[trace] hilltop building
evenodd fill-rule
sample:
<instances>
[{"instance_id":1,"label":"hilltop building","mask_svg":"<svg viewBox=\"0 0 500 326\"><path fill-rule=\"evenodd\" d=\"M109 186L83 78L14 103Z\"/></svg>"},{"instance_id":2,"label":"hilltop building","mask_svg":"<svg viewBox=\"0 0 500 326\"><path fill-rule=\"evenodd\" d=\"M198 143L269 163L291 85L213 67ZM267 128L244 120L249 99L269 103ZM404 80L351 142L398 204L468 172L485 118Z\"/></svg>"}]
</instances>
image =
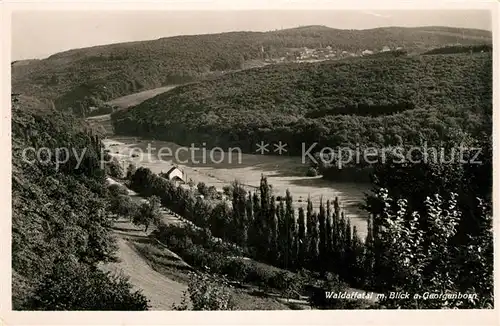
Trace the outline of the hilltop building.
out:
<instances>
[{"instance_id":1,"label":"hilltop building","mask_svg":"<svg viewBox=\"0 0 500 326\"><path fill-rule=\"evenodd\" d=\"M176 186L178 186L185 183L185 177L184 172L177 167L178 166L174 166L165 173L160 173L160 176L174 182Z\"/></svg>"}]
</instances>

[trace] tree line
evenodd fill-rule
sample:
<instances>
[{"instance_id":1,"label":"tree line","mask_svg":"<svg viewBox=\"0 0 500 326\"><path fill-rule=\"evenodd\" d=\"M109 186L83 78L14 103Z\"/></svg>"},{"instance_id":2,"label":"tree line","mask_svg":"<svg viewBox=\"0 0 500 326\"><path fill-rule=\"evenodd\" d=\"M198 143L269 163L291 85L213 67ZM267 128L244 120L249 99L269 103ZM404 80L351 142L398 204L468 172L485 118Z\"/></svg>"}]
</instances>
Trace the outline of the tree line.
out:
<instances>
[{"instance_id":1,"label":"tree line","mask_svg":"<svg viewBox=\"0 0 500 326\"><path fill-rule=\"evenodd\" d=\"M197 197L194 191L175 186L171 182L152 173L149 169L139 168L131 178L130 187L144 196L159 196L162 204L202 228L209 230L212 235L239 246L253 259L295 271L303 268L322 273L333 272L353 286L385 292L391 290L405 290L415 293L419 291L469 291L483 298L475 302L451 301L446 305L460 307L486 307L492 304L492 277L489 273L492 269L492 256L484 256L480 253L491 252L491 209L487 201L477 200L478 213L476 217L482 226L478 231L470 234L470 239L460 238L459 233L460 224L471 217L457 203L458 197L453 191L444 196L437 193L420 202L421 210L415 199L392 198L384 188L380 188L376 194L370 197L368 211L370 217L367 222L368 233L365 240L361 241L355 228L351 228L349 220L340 210L338 200L322 202L316 211L309 198L306 208L293 209L293 197L288 190L285 197L277 203L267 179L263 177L258 191L250 194L235 182L230 203L208 201ZM407 303L402 300L387 300L383 303L389 307L414 307L415 301ZM466 277L465 266L476 269L487 268L481 273L486 277ZM442 303L419 302L418 307L441 307ZM441 286L438 280L447 281L450 286ZM450 275L446 268L460 271ZM415 283L404 283L411 276Z\"/></svg>"},{"instance_id":2,"label":"tree line","mask_svg":"<svg viewBox=\"0 0 500 326\"><path fill-rule=\"evenodd\" d=\"M290 64L259 68L226 75L214 80L189 84L159 95L127 110L114 112L111 117L115 132L119 134L140 136L175 142L182 145L205 143L207 148L218 146L222 148L239 147L245 152L254 153L256 144L263 140L269 143L281 141L288 144L288 155L302 155L302 144L311 145L317 142L318 148L344 146L354 149L358 144L380 148L402 144L418 145L420 140L430 143L447 142L457 131L476 136L491 124L492 100L492 62L490 53L469 55L462 54L355 60L348 62L326 62L306 65Z\"/></svg>"},{"instance_id":3,"label":"tree line","mask_svg":"<svg viewBox=\"0 0 500 326\"><path fill-rule=\"evenodd\" d=\"M406 49L419 51L458 42L473 45L491 42L491 33L485 31L454 29L442 33L440 28L383 28L357 31L332 29L325 27L312 26L293 29L265 32L237 32L203 35L170 37L149 41L115 44L67 51L55 54L44 60L34 60L23 65L12 65L13 89L17 92L54 101L58 110L73 109L78 114L87 106L96 106L100 102L147 89L199 80L209 73L241 69L246 62L281 57L301 47L318 48L331 45L337 53L344 50L359 53L366 49L378 50L385 46L395 48L400 46Z\"/></svg>"}]
</instances>

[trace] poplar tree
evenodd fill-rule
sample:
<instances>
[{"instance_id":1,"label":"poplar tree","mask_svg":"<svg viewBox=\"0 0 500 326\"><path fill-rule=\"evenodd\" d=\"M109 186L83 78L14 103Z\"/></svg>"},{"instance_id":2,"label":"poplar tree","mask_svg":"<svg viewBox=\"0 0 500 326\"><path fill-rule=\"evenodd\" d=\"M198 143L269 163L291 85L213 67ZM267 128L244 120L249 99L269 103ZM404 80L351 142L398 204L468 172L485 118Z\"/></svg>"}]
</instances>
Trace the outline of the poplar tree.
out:
<instances>
[{"instance_id":1,"label":"poplar tree","mask_svg":"<svg viewBox=\"0 0 500 326\"><path fill-rule=\"evenodd\" d=\"M288 251L286 240L287 242L287 231L285 223L285 208L284 201L280 200L277 208L277 212L276 216L278 224L278 254L277 256L279 260L281 266L285 266L285 261L286 255L287 249Z\"/></svg>"},{"instance_id":2,"label":"poplar tree","mask_svg":"<svg viewBox=\"0 0 500 326\"><path fill-rule=\"evenodd\" d=\"M332 217L332 247L333 255L335 258L336 263L340 261L340 248L341 234L340 229L341 231L340 224L340 209L338 199L336 196L333 203L333 207L334 211Z\"/></svg>"},{"instance_id":3,"label":"poplar tree","mask_svg":"<svg viewBox=\"0 0 500 326\"><path fill-rule=\"evenodd\" d=\"M279 258L278 245L278 222L276 214L277 210L274 204L275 200L275 196L271 196L270 198L272 205L271 205L267 215L268 219L267 225L268 243L267 251L268 253L268 259L274 264L278 263Z\"/></svg>"},{"instance_id":4,"label":"poplar tree","mask_svg":"<svg viewBox=\"0 0 500 326\"><path fill-rule=\"evenodd\" d=\"M332 217L331 204L329 200L327 200L326 207L326 256L328 257L327 266L329 268L330 268L334 265L333 258L334 258L332 254L333 252L333 245L332 240L333 232Z\"/></svg>"},{"instance_id":5,"label":"poplar tree","mask_svg":"<svg viewBox=\"0 0 500 326\"><path fill-rule=\"evenodd\" d=\"M326 271L326 265L328 257L326 252L327 248L326 243L326 215L325 208L323 203L323 199L321 196L320 201L318 220L318 233L319 240L318 238L319 244L319 267L323 272Z\"/></svg>"},{"instance_id":6,"label":"poplar tree","mask_svg":"<svg viewBox=\"0 0 500 326\"><path fill-rule=\"evenodd\" d=\"M258 194L254 192L252 197L252 205L253 217L252 230L250 233L251 241L251 245L257 252L261 252L267 245L267 236L264 232L263 216L260 205L261 201Z\"/></svg>"},{"instance_id":7,"label":"poplar tree","mask_svg":"<svg viewBox=\"0 0 500 326\"><path fill-rule=\"evenodd\" d=\"M285 219L286 241L285 266L285 267L289 266L293 266L295 259L297 250L296 247L295 237L296 233L296 226L295 215L293 207L293 199L291 195L289 190L287 188L285 199Z\"/></svg>"},{"instance_id":8,"label":"poplar tree","mask_svg":"<svg viewBox=\"0 0 500 326\"><path fill-rule=\"evenodd\" d=\"M298 247L298 256L297 260L299 265L303 266L306 260L308 249L306 235L306 220L305 213L303 207L300 207L298 211L298 242L299 246Z\"/></svg>"},{"instance_id":9,"label":"poplar tree","mask_svg":"<svg viewBox=\"0 0 500 326\"><path fill-rule=\"evenodd\" d=\"M363 269L365 277L365 283L364 285L369 287L373 285L374 263L374 253L375 247L374 249L373 227L372 223L373 217L370 215L367 222L367 234L365 240L364 246L363 261Z\"/></svg>"}]
</instances>

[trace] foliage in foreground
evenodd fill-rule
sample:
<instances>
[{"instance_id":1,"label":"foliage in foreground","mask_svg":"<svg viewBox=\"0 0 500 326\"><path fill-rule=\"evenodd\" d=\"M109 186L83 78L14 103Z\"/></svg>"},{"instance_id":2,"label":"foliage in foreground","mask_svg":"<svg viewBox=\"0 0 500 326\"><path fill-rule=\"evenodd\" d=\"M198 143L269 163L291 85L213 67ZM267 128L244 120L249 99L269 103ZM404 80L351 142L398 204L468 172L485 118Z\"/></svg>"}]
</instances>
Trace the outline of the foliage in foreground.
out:
<instances>
[{"instance_id":1,"label":"foliage in foreground","mask_svg":"<svg viewBox=\"0 0 500 326\"><path fill-rule=\"evenodd\" d=\"M29 310L104 310L125 311L148 310L149 306L148 300L138 291L133 291L132 287L126 278L121 276L114 276L108 273L105 273L95 267L68 261L59 261L53 268L53 269L42 281L29 305Z\"/></svg>"},{"instance_id":2,"label":"foliage in foreground","mask_svg":"<svg viewBox=\"0 0 500 326\"><path fill-rule=\"evenodd\" d=\"M105 168L100 166L101 143L99 137L68 116L49 110L43 110L37 105L30 109L27 99L13 99L12 118L12 267L13 272L12 289L13 310L41 310L126 309L147 310L146 300L142 294L132 291L126 281L111 278L97 269L98 264L115 260L116 246L109 229L110 224L105 182ZM57 159L65 160L63 156L57 156L56 148L63 148L82 157L80 164L74 154L65 163L57 165ZM41 151L41 159L31 156L23 157L23 150L29 148L37 151L44 147L49 149Z\"/></svg>"},{"instance_id":3,"label":"foliage in foreground","mask_svg":"<svg viewBox=\"0 0 500 326\"><path fill-rule=\"evenodd\" d=\"M197 311L206 310L232 310L234 307L234 302L232 301L232 297L229 291L227 282L222 278L202 273L192 273L188 288L183 294L183 299L179 305L173 304L173 310L193 310Z\"/></svg>"},{"instance_id":4,"label":"foliage in foreground","mask_svg":"<svg viewBox=\"0 0 500 326\"><path fill-rule=\"evenodd\" d=\"M462 213L458 208L456 194L452 193L449 199L444 199L438 195L426 198L425 204L426 210L425 214L415 211L408 210L407 200L401 199L396 201L388 196L387 190L382 189L378 196L385 205L380 215L376 217L375 224L378 231L373 242L374 247L384 249L375 260L374 270L378 270L378 276L385 275L384 284L391 290L410 293L410 299L383 300L382 305L391 308L493 308L493 240L491 207L478 198L477 204L482 213L478 221L481 231L467 242L458 244L452 240L457 233ZM445 295L438 299L426 299L413 296L427 293ZM452 297L459 294L468 294L465 298Z\"/></svg>"}]
</instances>

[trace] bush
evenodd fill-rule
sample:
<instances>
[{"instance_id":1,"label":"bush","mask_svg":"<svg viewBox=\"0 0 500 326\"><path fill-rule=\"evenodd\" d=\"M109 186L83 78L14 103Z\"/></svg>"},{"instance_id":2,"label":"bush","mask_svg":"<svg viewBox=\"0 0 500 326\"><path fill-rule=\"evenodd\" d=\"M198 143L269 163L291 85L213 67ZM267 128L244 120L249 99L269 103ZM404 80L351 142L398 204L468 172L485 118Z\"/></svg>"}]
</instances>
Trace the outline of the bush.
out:
<instances>
[{"instance_id":1,"label":"bush","mask_svg":"<svg viewBox=\"0 0 500 326\"><path fill-rule=\"evenodd\" d=\"M139 209L138 204L131 199L129 195L118 195L120 196L111 198L110 203L109 210L118 216L122 216L126 218L130 219L136 216Z\"/></svg>"},{"instance_id":2,"label":"bush","mask_svg":"<svg viewBox=\"0 0 500 326\"><path fill-rule=\"evenodd\" d=\"M314 177L318 176L318 172L316 168L310 167L309 167L306 173L306 176L310 177Z\"/></svg>"},{"instance_id":3,"label":"bush","mask_svg":"<svg viewBox=\"0 0 500 326\"><path fill-rule=\"evenodd\" d=\"M112 198L115 198L120 196L121 195L128 195L128 191L127 188L121 185L116 183L117 184L112 184L107 188L109 196Z\"/></svg>"},{"instance_id":4,"label":"bush","mask_svg":"<svg viewBox=\"0 0 500 326\"><path fill-rule=\"evenodd\" d=\"M234 307L234 302L230 293L226 281L222 279L214 279L213 275L201 274L192 274L188 289L184 292L182 301L179 305L173 304L173 310L193 310L197 311L218 310L232 310ZM189 297L190 304L187 302Z\"/></svg>"},{"instance_id":5,"label":"bush","mask_svg":"<svg viewBox=\"0 0 500 326\"><path fill-rule=\"evenodd\" d=\"M109 150L106 150L106 159L108 163L106 165L106 173L111 177L119 179L123 178L124 172L122 167L119 161L114 156L110 161L109 158Z\"/></svg>"},{"instance_id":6,"label":"bush","mask_svg":"<svg viewBox=\"0 0 500 326\"><path fill-rule=\"evenodd\" d=\"M132 287L124 277L112 276L108 273L104 273L95 267L77 263L72 261L63 261L54 265L53 269L42 281L41 285L36 289L34 297L30 304L30 309L35 310L117 310L121 311L128 310L148 310L149 306L148 300L138 291L132 292Z\"/></svg>"},{"instance_id":7,"label":"bush","mask_svg":"<svg viewBox=\"0 0 500 326\"><path fill-rule=\"evenodd\" d=\"M244 280L247 278L250 268L245 262L239 259L229 259L229 261L223 265L222 270L221 272L226 275L233 279L240 281Z\"/></svg>"},{"instance_id":8,"label":"bush","mask_svg":"<svg viewBox=\"0 0 500 326\"><path fill-rule=\"evenodd\" d=\"M284 291L290 288L293 281L292 273L287 271L281 271L279 272L275 272L273 276L269 279L269 285L274 288L279 290L283 290Z\"/></svg>"},{"instance_id":9,"label":"bush","mask_svg":"<svg viewBox=\"0 0 500 326\"><path fill-rule=\"evenodd\" d=\"M259 264L255 264L249 263L249 269L245 281L246 282L257 285L261 287L268 288L270 287L270 281L275 274L276 273L269 268L262 268Z\"/></svg>"}]
</instances>

